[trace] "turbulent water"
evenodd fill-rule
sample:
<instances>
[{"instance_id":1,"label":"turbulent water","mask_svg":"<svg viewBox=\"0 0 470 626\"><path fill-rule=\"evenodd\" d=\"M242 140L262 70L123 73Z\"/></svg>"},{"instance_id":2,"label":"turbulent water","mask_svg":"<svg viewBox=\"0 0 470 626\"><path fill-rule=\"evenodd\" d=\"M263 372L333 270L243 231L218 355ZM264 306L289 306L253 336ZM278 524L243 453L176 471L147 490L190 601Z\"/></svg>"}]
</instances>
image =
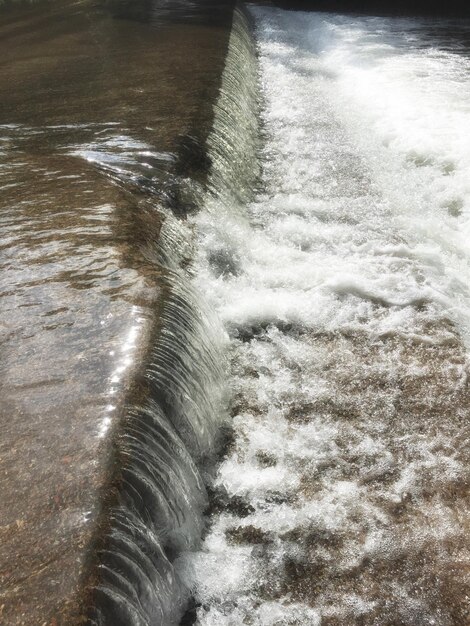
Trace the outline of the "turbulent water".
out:
<instances>
[{"instance_id":1,"label":"turbulent water","mask_svg":"<svg viewBox=\"0 0 470 626\"><path fill-rule=\"evenodd\" d=\"M12 623L89 623L98 626L282 626L467 626L470 622L469 464L470 230L470 21L382 18L260 8L232 11L232 1L132 0L61 2L26 6L11 0L1 16L0 129L1 240L1 407L0 619Z\"/></svg>"},{"instance_id":2,"label":"turbulent water","mask_svg":"<svg viewBox=\"0 0 470 626\"><path fill-rule=\"evenodd\" d=\"M469 241L470 219L470 62L466 45L470 24L409 19L357 17L253 8L258 64L262 172L254 195L227 192L215 194L192 221L201 239L196 282L224 324L229 340L233 435L221 464L212 477L208 529L201 550L184 554L178 568L195 597L195 621L202 626L257 624L460 626L469 623L470 570L468 532L468 352L470 337ZM252 189L256 172L255 92L240 89L256 85L255 67L232 41L212 138L213 186L219 188L227 168L226 150L232 151L234 163Z\"/></svg>"}]
</instances>

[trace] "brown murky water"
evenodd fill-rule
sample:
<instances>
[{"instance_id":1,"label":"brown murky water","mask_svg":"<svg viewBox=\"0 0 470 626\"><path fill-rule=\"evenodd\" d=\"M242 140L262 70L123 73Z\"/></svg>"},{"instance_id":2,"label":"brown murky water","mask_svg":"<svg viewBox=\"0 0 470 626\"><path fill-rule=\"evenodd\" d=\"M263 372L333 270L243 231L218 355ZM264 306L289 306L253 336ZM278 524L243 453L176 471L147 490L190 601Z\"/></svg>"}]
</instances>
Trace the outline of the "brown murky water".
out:
<instances>
[{"instance_id":1,"label":"brown murky water","mask_svg":"<svg viewBox=\"0 0 470 626\"><path fill-rule=\"evenodd\" d=\"M0 369L1 390L0 403L2 505L0 512L0 613L5 624L55 624L60 615L70 625L99 505L100 490L105 486L114 430L133 374L143 359L160 296L159 274L155 250L161 219L158 210L158 190L167 187L175 171L184 176L186 136L200 146L211 123L212 99L218 84L230 20L228 8L195 7L190 3L63 2L0 8L0 224L0 328L1 338ZM149 200L148 186L157 191L156 200Z\"/></svg>"}]
</instances>

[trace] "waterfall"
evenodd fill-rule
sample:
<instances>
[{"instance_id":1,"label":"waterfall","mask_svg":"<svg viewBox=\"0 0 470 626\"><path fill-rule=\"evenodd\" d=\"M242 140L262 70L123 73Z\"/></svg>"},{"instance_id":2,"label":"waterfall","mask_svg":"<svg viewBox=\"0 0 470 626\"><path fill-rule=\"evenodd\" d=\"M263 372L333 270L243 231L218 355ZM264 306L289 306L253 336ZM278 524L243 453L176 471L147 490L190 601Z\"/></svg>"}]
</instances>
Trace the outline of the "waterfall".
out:
<instances>
[{"instance_id":1,"label":"waterfall","mask_svg":"<svg viewBox=\"0 0 470 626\"><path fill-rule=\"evenodd\" d=\"M160 226L157 241L149 243L146 253L160 268L162 289L157 325L150 340L152 346L145 369L136 384L119 431L114 462L114 476L103 511L100 537L97 541L98 559L89 582L91 597L90 622L96 625L149 626L178 624L187 603L189 591L174 568L174 561L181 552L198 549L204 525L203 512L208 503L203 474L217 451L226 416L225 380L226 372L224 350L228 339L218 319L208 307L195 276L199 270L197 260L197 224L187 216L216 198L229 204L246 201L256 178L257 121L256 106L256 65L249 21L244 11L235 10L226 64L212 133L206 150L211 162L208 182L199 170L205 154L190 137L182 146L179 161L172 165L171 172L155 181L144 177L139 167L115 167L107 161L100 166L123 187L144 196L139 202L148 211L157 213ZM247 62L239 67L240 57Z\"/></svg>"}]
</instances>

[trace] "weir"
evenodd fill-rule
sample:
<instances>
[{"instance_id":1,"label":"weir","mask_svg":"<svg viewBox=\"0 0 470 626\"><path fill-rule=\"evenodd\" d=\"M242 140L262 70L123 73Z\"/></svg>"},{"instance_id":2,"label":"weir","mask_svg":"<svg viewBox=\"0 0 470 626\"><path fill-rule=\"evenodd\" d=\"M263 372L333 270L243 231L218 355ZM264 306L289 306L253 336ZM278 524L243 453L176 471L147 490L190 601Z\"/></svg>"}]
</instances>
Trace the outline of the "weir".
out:
<instances>
[{"instance_id":1,"label":"weir","mask_svg":"<svg viewBox=\"0 0 470 626\"><path fill-rule=\"evenodd\" d=\"M144 377L146 403L130 404L119 438L115 500L103 514L110 528L98 549L98 564L92 573L91 620L97 624L178 624L190 599L190 591L173 565L182 553L198 549L204 527L203 514L208 505L205 482L216 453L223 444L222 434L227 426L227 394L225 358L226 336L218 318L208 314L199 276L198 251L200 226L190 214L214 203L229 210L248 201L257 179L258 113L257 69L254 44L248 14L239 7L234 13L212 131L207 142L207 154L210 165L206 185L201 187L195 179L189 182L192 210L185 221L173 212L167 211L159 239L157 255L167 289L158 317L158 329L151 341L153 345ZM218 258L216 250L209 261L223 274L226 269L227 258ZM183 621L190 619L192 603Z\"/></svg>"},{"instance_id":2,"label":"weir","mask_svg":"<svg viewBox=\"0 0 470 626\"><path fill-rule=\"evenodd\" d=\"M180 549L194 549L200 536L206 492L199 473L203 457L212 454L224 415L220 405L222 359L216 326L189 282L194 238L184 217L197 206L206 182L208 164L204 147L225 58L233 11L231 4L130 2L55 2L9 6L2 12L0 81L4 95L0 106L2 202L2 423L1 596L2 624L134 624L177 623L189 597L171 568Z\"/></svg>"},{"instance_id":3,"label":"weir","mask_svg":"<svg viewBox=\"0 0 470 626\"><path fill-rule=\"evenodd\" d=\"M1 403L3 492L0 615L6 624L125 626L212 626L302 624L325 626L464 625L469 619L468 506L468 351L470 294L466 282L467 153L458 136L467 125L468 60L460 51L468 23L323 14L214 2L51 2L46 5L8 6L0 28L8 61L0 65L0 81L6 95L0 107L2 222L6 232L1 299L5 349L1 363L4 390Z\"/></svg>"},{"instance_id":4,"label":"weir","mask_svg":"<svg viewBox=\"0 0 470 626\"><path fill-rule=\"evenodd\" d=\"M189 591L172 565L182 552L197 549L203 530L203 514L208 504L204 483L199 471L210 469L226 420L226 375L222 348L226 342L219 320L202 314L201 283L194 276L198 269L197 233L199 228L192 218L183 224L168 214L159 239L158 255L169 272L168 292L159 315L159 332L152 341L154 345L145 375L147 404L140 408L132 407L127 416L120 443L116 489L118 502L105 517L110 520L111 528L101 548L92 601L92 619L95 624L177 624L189 597ZM194 205L200 209L214 202L231 210L236 202L246 202L256 180L258 132L257 117L257 77L255 51L247 15L238 8L234 14L213 128L208 144L208 153L211 163L206 190L194 190ZM215 250L210 262L224 272L227 258L220 259Z\"/></svg>"}]
</instances>

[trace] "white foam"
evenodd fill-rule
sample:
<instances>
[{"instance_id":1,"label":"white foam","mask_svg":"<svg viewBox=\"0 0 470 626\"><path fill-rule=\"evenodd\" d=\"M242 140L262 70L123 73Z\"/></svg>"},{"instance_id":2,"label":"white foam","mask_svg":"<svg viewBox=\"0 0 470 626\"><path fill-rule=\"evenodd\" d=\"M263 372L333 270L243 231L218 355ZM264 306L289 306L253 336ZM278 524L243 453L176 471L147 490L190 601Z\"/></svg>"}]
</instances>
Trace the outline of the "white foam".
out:
<instances>
[{"instance_id":1,"label":"white foam","mask_svg":"<svg viewBox=\"0 0 470 626\"><path fill-rule=\"evenodd\" d=\"M231 625L320 624L322 617L335 616L345 625L377 611L397 623L451 623L447 606L433 604L433 590L417 579L449 568L451 559L442 546L461 535L460 512L449 505L445 495L465 477L459 420L468 415L455 399L465 383L467 373L462 346L449 355L438 351L462 338L470 338L470 278L468 245L470 206L470 61L456 53L441 50L422 22L256 9L265 136L263 189L246 211L212 201L194 221L202 239L197 280L231 336L234 445L213 479L213 487L250 505L243 515L229 509L213 517L211 529L200 552L182 556L180 571L200 603L198 625ZM233 541L230 532L249 533L254 529L264 533L264 539ZM314 589L315 573L296 583L297 569L318 573L324 588ZM380 561L384 565L373 585L363 574ZM403 557L409 560L409 574L395 569ZM420 550L432 556L419 566ZM399 407L409 401L410 416ZM307 542L317 536L314 549Z\"/></svg>"}]
</instances>

